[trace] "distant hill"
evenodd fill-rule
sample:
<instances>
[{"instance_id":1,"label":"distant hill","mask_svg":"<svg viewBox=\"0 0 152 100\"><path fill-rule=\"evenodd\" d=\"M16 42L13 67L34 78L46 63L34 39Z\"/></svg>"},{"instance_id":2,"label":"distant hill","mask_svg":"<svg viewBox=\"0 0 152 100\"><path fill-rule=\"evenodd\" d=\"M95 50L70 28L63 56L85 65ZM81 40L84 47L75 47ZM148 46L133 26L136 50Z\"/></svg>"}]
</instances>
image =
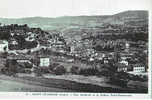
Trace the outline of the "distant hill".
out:
<instances>
[{"instance_id":1,"label":"distant hill","mask_svg":"<svg viewBox=\"0 0 152 100\"><path fill-rule=\"evenodd\" d=\"M148 11L142 10L136 10L132 11L127 11L116 14L112 16L104 21L105 23L118 24L122 24L127 23L133 21L134 21L138 23L139 21L143 23L140 24L148 24Z\"/></svg>"},{"instance_id":2,"label":"distant hill","mask_svg":"<svg viewBox=\"0 0 152 100\"><path fill-rule=\"evenodd\" d=\"M3 24L27 24L31 27L40 27L40 28L49 30L56 29L64 28L68 26L69 28L69 26L72 27L85 26L98 23L102 23L105 18L108 18L105 16L66 16L62 17L53 18L39 17L31 17L27 18L13 19L0 18L0 22Z\"/></svg>"},{"instance_id":3,"label":"distant hill","mask_svg":"<svg viewBox=\"0 0 152 100\"><path fill-rule=\"evenodd\" d=\"M140 21L140 24L148 24L148 11L137 10L135 11L127 11L119 13L114 15L104 16L105 15L97 16L66 16L53 18L43 17L30 17L26 18L14 19L0 18L0 23L5 24L27 24L31 27L39 27L46 30L62 29L71 28L75 28L90 27L101 26L105 23L116 24L123 24L128 22L129 21Z\"/></svg>"},{"instance_id":4,"label":"distant hill","mask_svg":"<svg viewBox=\"0 0 152 100\"><path fill-rule=\"evenodd\" d=\"M142 10L134 10L132 11L127 11L119 13L114 15L116 17L123 17L121 18L125 17L129 17L140 18L148 18L148 11Z\"/></svg>"}]
</instances>

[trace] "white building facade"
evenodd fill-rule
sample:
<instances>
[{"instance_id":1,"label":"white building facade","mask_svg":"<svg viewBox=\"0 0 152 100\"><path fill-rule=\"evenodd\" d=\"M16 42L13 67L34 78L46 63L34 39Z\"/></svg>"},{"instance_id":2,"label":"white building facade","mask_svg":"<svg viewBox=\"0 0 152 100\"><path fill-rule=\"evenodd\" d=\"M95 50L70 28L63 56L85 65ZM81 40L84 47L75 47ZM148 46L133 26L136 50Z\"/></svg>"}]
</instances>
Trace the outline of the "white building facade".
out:
<instances>
[{"instance_id":1,"label":"white building facade","mask_svg":"<svg viewBox=\"0 0 152 100\"><path fill-rule=\"evenodd\" d=\"M146 70L145 66L142 64L135 64L133 67L133 72L145 72Z\"/></svg>"},{"instance_id":2,"label":"white building facade","mask_svg":"<svg viewBox=\"0 0 152 100\"><path fill-rule=\"evenodd\" d=\"M48 58L40 58L40 67L48 67L50 64L50 59Z\"/></svg>"}]
</instances>

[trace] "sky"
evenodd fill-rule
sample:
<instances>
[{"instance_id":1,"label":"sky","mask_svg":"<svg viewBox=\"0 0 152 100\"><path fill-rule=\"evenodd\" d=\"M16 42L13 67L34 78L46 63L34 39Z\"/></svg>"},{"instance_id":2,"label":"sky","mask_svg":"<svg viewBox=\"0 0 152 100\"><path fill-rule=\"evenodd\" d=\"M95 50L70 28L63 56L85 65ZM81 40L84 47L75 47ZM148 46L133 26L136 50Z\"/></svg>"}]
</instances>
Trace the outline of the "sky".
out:
<instances>
[{"instance_id":1,"label":"sky","mask_svg":"<svg viewBox=\"0 0 152 100\"><path fill-rule=\"evenodd\" d=\"M0 18L12 18L31 17L39 16L44 17L51 17L66 16L70 16L89 15L110 15L118 13L123 11L132 10L146 10L150 9L151 0L0 0Z\"/></svg>"}]
</instances>

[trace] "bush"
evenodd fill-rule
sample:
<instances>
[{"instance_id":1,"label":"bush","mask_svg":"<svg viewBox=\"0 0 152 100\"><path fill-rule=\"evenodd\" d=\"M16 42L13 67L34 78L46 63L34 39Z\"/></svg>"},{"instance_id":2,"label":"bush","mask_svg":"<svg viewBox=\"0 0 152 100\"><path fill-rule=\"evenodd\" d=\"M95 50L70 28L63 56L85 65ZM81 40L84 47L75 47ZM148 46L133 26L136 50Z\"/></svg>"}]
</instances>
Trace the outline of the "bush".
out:
<instances>
[{"instance_id":1,"label":"bush","mask_svg":"<svg viewBox=\"0 0 152 100\"><path fill-rule=\"evenodd\" d=\"M146 79L144 76L144 78L138 75L134 75L134 76L130 78L130 80L137 81L142 81L143 82L148 80L148 76Z\"/></svg>"},{"instance_id":2,"label":"bush","mask_svg":"<svg viewBox=\"0 0 152 100\"><path fill-rule=\"evenodd\" d=\"M12 60L6 64L6 68L8 69L8 73L11 77L12 74L13 76L17 73L17 69L18 65L16 60Z\"/></svg>"},{"instance_id":3,"label":"bush","mask_svg":"<svg viewBox=\"0 0 152 100\"><path fill-rule=\"evenodd\" d=\"M54 68L60 65L60 64L57 63L53 63L49 65L49 68L52 72Z\"/></svg>"},{"instance_id":4,"label":"bush","mask_svg":"<svg viewBox=\"0 0 152 100\"><path fill-rule=\"evenodd\" d=\"M25 67L22 67L18 66L17 69L17 73L27 73L25 71Z\"/></svg>"},{"instance_id":5,"label":"bush","mask_svg":"<svg viewBox=\"0 0 152 100\"><path fill-rule=\"evenodd\" d=\"M104 69L105 70L100 71L98 74L98 76L102 76L111 77L112 76L112 72L109 71Z\"/></svg>"},{"instance_id":6,"label":"bush","mask_svg":"<svg viewBox=\"0 0 152 100\"><path fill-rule=\"evenodd\" d=\"M18 68L17 71L18 69L17 73L23 73L30 74L31 73L31 69L26 68L28 69L25 68Z\"/></svg>"},{"instance_id":7,"label":"bush","mask_svg":"<svg viewBox=\"0 0 152 100\"><path fill-rule=\"evenodd\" d=\"M123 79L129 79L130 77L128 73L122 71L120 72L115 73L115 76Z\"/></svg>"},{"instance_id":8,"label":"bush","mask_svg":"<svg viewBox=\"0 0 152 100\"><path fill-rule=\"evenodd\" d=\"M97 69L93 67L94 68L81 69L80 68L80 73L78 74L87 76L90 75L97 75L99 73Z\"/></svg>"},{"instance_id":9,"label":"bush","mask_svg":"<svg viewBox=\"0 0 152 100\"><path fill-rule=\"evenodd\" d=\"M74 74L79 74L79 67L77 66L72 66L70 70L71 73Z\"/></svg>"},{"instance_id":10,"label":"bush","mask_svg":"<svg viewBox=\"0 0 152 100\"><path fill-rule=\"evenodd\" d=\"M99 76L103 76L110 77L114 75L115 71L115 67L113 65L107 64L104 64L100 65L98 68L97 66L98 72L97 76L98 75Z\"/></svg>"},{"instance_id":11,"label":"bush","mask_svg":"<svg viewBox=\"0 0 152 100\"><path fill-rule=\"evenodd\" d=\"M63 67L65 66L59 65L53 69L53 72L57 75L61 75L66 73L66 69Z\"/></svg>"},{"instance_id":12,"label":"bush","mask_svg":"<svg viewBox=\"0 0 152 100\"><path fill-rule=\"evenodd\" d=\"M31 73L30 69L33 67L32 64L30 64L26 62L22 63L18 63L18 65L16 69L17 71L17 73Z\"/></svg>"},{"instance_id":13,"label":"bush","mask_svg":"<svg viewBox=\"0 0 152 100\"><path fill-rule=\"evenodd\" d=\"M8 70L9 69L5 67L1 69L1 73L3 74L7 74Z\"/></svg>"},{"instance_id":14,"label":"bush","mask_svg":"<svg viewBox=\"0 0 152 100\"><path fill-rule=\"evenodd\" d=\"M50 73L49 72L49 68L47 67L40 67L40 70L42 74Z\"/></svg>"},{"instance_id":15,"label":"bush","mask_svg":"<svg viewBox=\"0 0 152 100\"><path fill-rule=\"evenodd\" d=\"M42 76L41 69L38 67L34 67L34 72L36 76Z\"/></svg>"},{"instance_id":16,"label":"bush","mask_svg":"<svg viewBox=\"0 0 152 100\"><path fill-rule=\"evenodd\" d=\"M25 62L24 65L25 68L32 68L33 66L33 65Z\"/></svg>"},{"instance_id":17,"label":"bush","mask_svg":"<svg viewBox=\"0 0 152 100\"><path fill-rule=\"evenodd\" d=\"M148 81L148 76L144 75L143 77L144 81Z\"/></svg>"}]
</instances>

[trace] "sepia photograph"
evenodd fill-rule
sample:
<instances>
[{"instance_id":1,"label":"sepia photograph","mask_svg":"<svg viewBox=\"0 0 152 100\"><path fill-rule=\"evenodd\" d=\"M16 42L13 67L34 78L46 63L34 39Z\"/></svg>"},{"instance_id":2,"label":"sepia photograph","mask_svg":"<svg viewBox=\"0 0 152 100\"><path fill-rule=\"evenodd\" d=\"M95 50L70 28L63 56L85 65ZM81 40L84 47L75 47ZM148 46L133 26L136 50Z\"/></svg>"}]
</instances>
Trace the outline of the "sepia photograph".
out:
<instances>
[{"instance_id":1,"label":"sepia photograph","mask_svg":"<svg viewBox=\"0 0 152 100\"><path fill-rule=\"evenodd\" d=\"M145 94L149 95L150 85L151 68L149 60L149 47L150 37L149 30L150 0L0 0L0 92L15 92L19 93L21 92L30 93L34 92L53 93L74 93L110 93Z\"/></svg>"}]
</instances>

